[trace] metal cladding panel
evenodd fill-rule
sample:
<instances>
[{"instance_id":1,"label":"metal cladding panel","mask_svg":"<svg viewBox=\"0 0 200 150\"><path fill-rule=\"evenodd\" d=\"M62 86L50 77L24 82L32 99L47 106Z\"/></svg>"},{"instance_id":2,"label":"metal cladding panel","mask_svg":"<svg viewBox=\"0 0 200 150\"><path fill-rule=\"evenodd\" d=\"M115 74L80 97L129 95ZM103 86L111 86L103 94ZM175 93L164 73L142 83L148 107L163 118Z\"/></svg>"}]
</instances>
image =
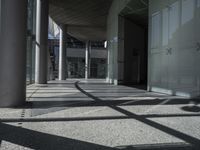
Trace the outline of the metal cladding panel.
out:
<instances>
[{"instance_id":1,"label":"metal cladding panel","mask_svg":"<svg viewBox=\"0 0 200 150\"><path fill-rule=\"evenodd\" d=\"M162 46L158 47L158 50L150 48L149 50L150 54L149 56L150 62L149 79L149 86L152 91L161 92L169 94L191 97L198 96L200 95L200 59L200 32L199 28L200 24L200 9L198 5L199 0L183 0L165 1L155 0L150 2L150 14L154 14L156 10L162 13L161 18L162 22L161 27L162 28L161 33ZM153 41L157 38L153 35L149 38L156 38L150 40ZM150 30L150 33L153 32L153 27ZM152 41L150 44L151 45L155 44ZM152 23L150 26L155 26ZM157 80L158 82L153 82ZM160 55L160 59L158 58Z\"/></svg>"}]
</instances>

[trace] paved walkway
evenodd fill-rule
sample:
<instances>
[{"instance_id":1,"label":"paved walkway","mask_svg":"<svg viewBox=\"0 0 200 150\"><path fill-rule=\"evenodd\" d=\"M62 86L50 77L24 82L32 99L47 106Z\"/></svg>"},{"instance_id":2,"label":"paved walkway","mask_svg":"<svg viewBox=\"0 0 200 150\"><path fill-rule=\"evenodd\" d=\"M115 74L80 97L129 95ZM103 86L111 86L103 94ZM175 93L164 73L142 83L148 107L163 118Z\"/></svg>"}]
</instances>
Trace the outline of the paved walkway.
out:
<instances>
[{"instance_id":1,"label":"paved walkway","mask_svg":"<svg viewBox=\"0 0 200 150\"><path fill-rule=\"evenodd\" d=\"M27 105L21 108L11 109L1 108L0 111L0 150L7 150L39 149L56 150L112 150L116 149L125 150L147 150L151 149L162 150L185 150L200 149L200 107L198 99L189 100L179 97L175 97L162 94L147 92L141 89L123 86L116 86L107 84L102 80L95 81L91 80L87 81L70 80L62 82L56 81L51 81L48 85L44 86L33 85L28 87L27 92Z\"/></svg>"}]
</instances>

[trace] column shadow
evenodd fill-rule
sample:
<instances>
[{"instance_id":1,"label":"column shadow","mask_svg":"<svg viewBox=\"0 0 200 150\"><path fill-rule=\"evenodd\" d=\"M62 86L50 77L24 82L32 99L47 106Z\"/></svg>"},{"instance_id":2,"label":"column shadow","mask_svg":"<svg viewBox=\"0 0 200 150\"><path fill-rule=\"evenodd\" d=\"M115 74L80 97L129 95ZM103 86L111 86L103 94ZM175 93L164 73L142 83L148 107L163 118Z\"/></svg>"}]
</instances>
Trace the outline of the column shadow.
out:
<instances>
[{"instance_id":1,"label":"column shadow","mask_svg":"<svg viewBox=\"0 0 200 150\"><path fill-rule=\"evenodd\" d=\"M0 123L0 142L1 144L3 140L14 144L28 148L40 150L113 150L116 148L113 148L96 144L82 141L68 138L63 137L40 132L27 129L20 127L15 126L2 123Z\"/></svg>"},{"instance_id":2,"label":"column shadow","mask_svg":"<svg viewBox=\"0 0 200 150\"><path fill-rule=\"evenodd\" d=\"M196 138L181 132L158 123L146 118L140 115L135 114L124 109L118 106L110 105L106 105L109 107L129 117L141 122L154 128L161 131L171 135L184 141L191 144L193 149L198 150L200 149L200 140ZM78 90L94 100L95 101L102 101L101 99L85 91L79 86L79 82L77 81L75 84L75 86Z\"/></svg>"}]
</instances>

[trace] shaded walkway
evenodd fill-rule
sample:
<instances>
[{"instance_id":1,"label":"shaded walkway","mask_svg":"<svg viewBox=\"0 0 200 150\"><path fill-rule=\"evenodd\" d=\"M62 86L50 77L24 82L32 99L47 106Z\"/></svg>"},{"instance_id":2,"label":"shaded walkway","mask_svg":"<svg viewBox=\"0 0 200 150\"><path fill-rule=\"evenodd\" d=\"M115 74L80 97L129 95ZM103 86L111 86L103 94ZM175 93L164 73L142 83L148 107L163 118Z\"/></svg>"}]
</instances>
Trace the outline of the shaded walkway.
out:
<instances>
[{"instance_id":1,"label":"shaded walkway","mask_svg":"<svg viewBox=\"0 0 200 150\"><path fill-rule=\"evenodd\" d=\"M27 98L28 104L26 107L15 109L0 109L1 118L0 131L1 149L17 149L21 148L26 149L86 149L123 149L127 150L144 149L200 149L199 110L199 103L198 99L189 100L179 97L175 97L162 94L150 93L139 89L122 86L115 86L107 84L103 81L97 81L79 82L72 80L62 82L52 81L46 86L38 86L34 85L27 88ZM192 111L184 108L190 108L194 107L192 103L195 103L196 110Z\"/></svg>"}]
</instances>

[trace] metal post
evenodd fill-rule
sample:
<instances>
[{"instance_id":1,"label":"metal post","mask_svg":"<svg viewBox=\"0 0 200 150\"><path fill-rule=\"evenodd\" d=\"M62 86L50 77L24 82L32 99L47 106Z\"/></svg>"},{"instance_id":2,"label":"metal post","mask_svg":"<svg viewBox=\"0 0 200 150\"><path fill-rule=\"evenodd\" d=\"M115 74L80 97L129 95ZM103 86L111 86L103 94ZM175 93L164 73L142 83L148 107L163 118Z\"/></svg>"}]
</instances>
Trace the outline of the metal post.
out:
<instances>
[{"instance_id":1,"label":"metal post","mask_svg":"<svg viewBox=\"0 0 200 150\"><path fill-rule=\"evenodd\" d=\"M89 77L89 67L90 69L89 65L90 51L90 41L87 41L86 43L85 56L85 79L88 79Z\"/></svg>"},{"instance_id":2,"label":"metal post","mask_svg":"<svg viewBox=\"0 0 200 150\"><path fill-rule=\"evenodd\" d=\"M60 40L59 55L59 80L66 80L66 73L67 69L66 62L66 48L67 34L66 27L65 25L61 25L60 28Z\"/></svg>"}]
</instances>

